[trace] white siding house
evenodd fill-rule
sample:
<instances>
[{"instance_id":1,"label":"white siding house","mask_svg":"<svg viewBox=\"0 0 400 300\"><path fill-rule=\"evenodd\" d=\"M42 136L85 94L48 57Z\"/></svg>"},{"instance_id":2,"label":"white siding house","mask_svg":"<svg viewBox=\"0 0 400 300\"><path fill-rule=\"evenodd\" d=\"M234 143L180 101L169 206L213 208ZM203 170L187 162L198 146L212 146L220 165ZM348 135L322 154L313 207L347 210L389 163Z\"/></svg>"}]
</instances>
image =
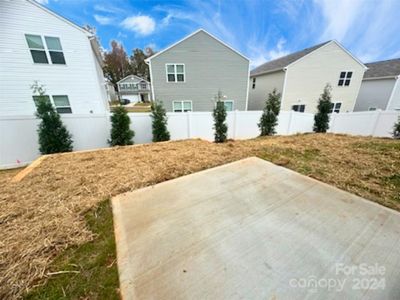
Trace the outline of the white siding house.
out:
<instances>
[{"instance_id":1,"label":"white siding house","mask_svg":"<svg viewBox=\"0 0 400 300\"><path fill-rule=\"evenodd\" d=\"M368 68L368 69L364 76L354 111L385 110L400 110L400 58L394 59L370 63L365 64Z\"/></svg>"},{"instance_id":2,"label":"white siding house","mask_svg":"<svg viewBox=\"0 0 400 300\"><path fill-rule=\"evenodd\" d=\"M120 98L129 100L132 103L143 102L147 102L151 100L150 94L151 92L151 86L150 82L138 76L134 75L129 75L117 82L118 90Z\"/></svg>"},{"instance_id":3,"label":"white siding house","mask_svg":"<svg viewBox=\"0 0 400 300\"><path fill-rule=\"evenodd\" d=\"M335 41L329 41L266 63L258 67L251 71L250 76L249 110L262 110L268 95L275 87L282 96L281 101L281 110L293 110L302 112L315 113L317 108L318 99L324 88L328 82L332 87L332 92L333 112L349 112L353 111L357 96L366 67L357 59L348 52L345 48Z\"/></svg>"},{"instance_id":4,"label":"white siding house","mask_svg":"<svg viewBox=\"0 0 400 300\"><path fill-rule=\"evenodd\" d=\"M241 54L204 30L200 29L171 46L145 60L149 64L152 89L152 96L155 100L162 101L167 111L179 112L192 111L212 111L215 106L215 98L221 91L227 110L247 110L248 83L249 73L249 60Z\"/></svg>"},{"instance_id":5,"label":"white siding house","mask_svg":"<svg viewBox=\"0 0 400 300\"><path fill-rule=\"evenodd\" d=\"M1 87L0 100L0 116L32 116L36 111L31 86L35 81L44 86L49 97L60 113L71 114L104 114L108 109L106 89L102 69L102 61L97 42L93 34L67 20L34 1L30 0L16 0L10 1L0 0L0 83Z\"/></svg>"}]
</instances>

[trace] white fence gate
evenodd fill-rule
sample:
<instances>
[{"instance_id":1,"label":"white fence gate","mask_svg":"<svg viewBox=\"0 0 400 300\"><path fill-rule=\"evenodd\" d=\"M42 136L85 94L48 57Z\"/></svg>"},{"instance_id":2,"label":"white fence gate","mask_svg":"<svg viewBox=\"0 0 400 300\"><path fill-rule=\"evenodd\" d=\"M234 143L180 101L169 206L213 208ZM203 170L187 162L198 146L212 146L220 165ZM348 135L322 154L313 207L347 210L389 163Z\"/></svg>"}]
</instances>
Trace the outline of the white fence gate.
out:
<instances>
[{"instance_id":1,"label":"white fence gate","mask_svg":"<svg viewBox=\"0 0 400 300\"><path fill-rule=\"evenodd\" d=\"M40 155L38 151L37 132L38 120L33 116L8 116L0 118L0 168L8 168L22 166L34 160ZM391 135L392 128L400 113L389 111L376 111L372 112L364 112L332 114L329 132L359 135L369 135L387 137ZM105 115L91 115L63 115L62 119L73 136L74 144L74 150L84 150L108 147L107 141L110 130L109 114ZM192 138L200 138L213 141L213 120L211 112L189 112L187 113L168 113L168 127L172 140ZM262 111L235 111L228 113L227 119L228 129L228 137L232 139L244 139L253 138L259 135L258 124ZM313 128L314 118L313 114L283 111L279 115L277 130L277 134L282 135L311 132ZM134 143L139 144L152 142L151 118L149 113L129 113L132 122L131 127L135 132Z\"/></svg>"}]
</instances>

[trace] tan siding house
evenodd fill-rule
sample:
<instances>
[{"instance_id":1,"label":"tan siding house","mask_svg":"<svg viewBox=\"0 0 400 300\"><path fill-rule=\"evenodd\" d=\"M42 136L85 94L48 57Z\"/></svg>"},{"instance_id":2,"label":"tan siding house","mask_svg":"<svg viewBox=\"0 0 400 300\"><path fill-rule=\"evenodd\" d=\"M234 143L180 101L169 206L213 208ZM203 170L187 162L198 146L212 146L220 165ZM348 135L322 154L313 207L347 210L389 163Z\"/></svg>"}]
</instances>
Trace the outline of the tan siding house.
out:
<instances>
[{"instance_id":1,"label":"tan siding house","mask_svg":"<svg viewBox=\"0 0 400 300\"><path fill-rule=\"evenodd\" d=\"M153 100L162 101L167 111L181 112L186 111L210 111L214 108L215 96L221 91L226 102L227 110L247 110L247 104L249 69L249 60L239 53L205 31L200 29L177 43L151 57L146 60L150 68Z\"/></svg>"},{"instance_id":2,"label":"tan siding house","mask_svg":"<svg viewBox=\"0 0 400 300\"><path fill-rule=\"evenodd\" d=\"M332 101L334 104L333 111L338 112L349 112L353 111L362 80L366 67L358 60L354 57L336 41L331 41L300 51L267 63L255 69L251 72L250 79L251 84L255 81L255 85L251 86L249 96L249 109L256 110L262 109L268 94L275 88L282 94L281 105L281 110L293 110L304 112L315 113L317 108L318 99L326 84L329 83L332 87Z\"/></svg>"}]
</instances>

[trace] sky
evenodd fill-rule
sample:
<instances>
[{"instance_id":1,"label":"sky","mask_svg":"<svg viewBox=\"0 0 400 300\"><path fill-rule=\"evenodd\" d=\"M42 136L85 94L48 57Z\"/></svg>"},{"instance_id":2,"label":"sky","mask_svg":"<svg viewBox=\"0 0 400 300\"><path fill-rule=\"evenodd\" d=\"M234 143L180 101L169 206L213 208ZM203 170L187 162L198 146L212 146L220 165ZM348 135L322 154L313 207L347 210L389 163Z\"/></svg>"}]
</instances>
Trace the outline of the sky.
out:
<instances>
[{"instance_id":1,"label":"sky","mask_svg":"<svg viewBox=\"0 0 400 300\"><path fill-rule=\"evenodd\" d=\"M116 40L122 43L129 55L133 49L150 47L158 51L178 41L199 28L203 28L243 54L250 59L253 68L265 62L331 39L337 40L354 55L364 62L369 62L400 57L400 0L202 0L173 1L133 0L36 0L52 10L81 26L89 25L95 28L103 48L109 49L111 40Z\"/></svg>"}]
</instances>

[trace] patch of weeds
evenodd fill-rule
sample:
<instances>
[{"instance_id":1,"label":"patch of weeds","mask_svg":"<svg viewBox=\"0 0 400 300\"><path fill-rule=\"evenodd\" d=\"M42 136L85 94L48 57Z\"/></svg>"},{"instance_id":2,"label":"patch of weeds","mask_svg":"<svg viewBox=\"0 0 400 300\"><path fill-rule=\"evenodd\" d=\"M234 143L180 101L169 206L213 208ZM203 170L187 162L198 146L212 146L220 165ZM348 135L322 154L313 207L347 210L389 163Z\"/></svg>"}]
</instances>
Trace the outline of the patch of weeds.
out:
<instances>
[{"instance_id":1,"label":"patch of weeds","mask_svg":"<svg viewBox=\"0 0 400 300\"><path fill-rule=\"evenodd\" d=\"M49 273L53 273L45 284L36 288L24 297L26 299L58 299L62 298L75 299L119 299L118 290L119 286L113 225L113 218L110 200L103 202L96 208L88 212L85 216L90 230L96 235L92 241L79 246L69 248L59 256L51 266Z\"/></svg>"},{"instance_id":2,"label":"patch of weeds","mask_svg":"<svg viewBox=\"0 0 400 300\"><path fill-rule=\"evenodd\" d=\"M384 153L386 151L400 151L400 142L395 140L387 139L382 139L379 141L370 141L353 143L352 146L356 149L365 149L370 150L376 152Z\"/></svg>"}]
</instances>

